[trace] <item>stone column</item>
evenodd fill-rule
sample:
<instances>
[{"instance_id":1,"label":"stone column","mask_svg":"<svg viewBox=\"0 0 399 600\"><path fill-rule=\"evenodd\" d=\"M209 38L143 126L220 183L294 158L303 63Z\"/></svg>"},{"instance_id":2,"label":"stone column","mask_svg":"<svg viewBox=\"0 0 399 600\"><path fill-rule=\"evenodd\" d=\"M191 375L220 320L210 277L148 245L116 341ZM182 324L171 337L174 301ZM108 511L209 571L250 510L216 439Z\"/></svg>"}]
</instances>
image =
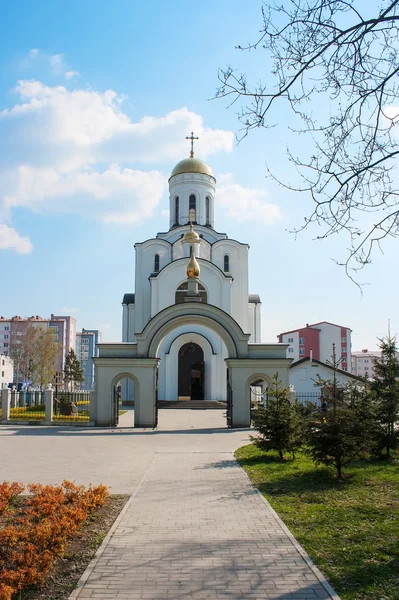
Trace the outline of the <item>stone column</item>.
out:
<instances>
[{"instance_id":1,"label":"stone column","mask_svg":"<svg viewBox=\"0 0 399 600\"><path fill-rule=\"evenodd\" d=\"M94 391L91 391L89 397L90 401L89 406L89 415L90 421L94 422L96 425L97 407L97 394L96 390L92 390Z\"/></svg>"},{"instance_id":2,"label":"stone column","mask_svg":"<svg viewBox=\"0 0 399 600\"><path fill-rule=\"evenodd\" d=\"M19 407L25 407L26 403L26 390L22 390L24 389L20 390L19 395L18 403Z\"/></svg>"},{"instance_id":3,"label":"stone column","mask_svg":"<svg viewBox=\"0 0 399 600\"><path fill-rule=\"evenodd\" d=\"M1 391L2 413L2 423L3 423L7 422L10 418L10 410L11 394L11 390L8 388L3 388Z\"/></svg>"},{"instance_id":4,"label":"stone column","mask_svg":"<svg viewBox=\"0 0 399 600\"><path fill-rule=\"evenodd\" d=\"M11 391L11 400L10 404L11 408L16 408L17 404L17 402L18 394L17 389L14 385Z\"/></svg>"},{"instance_id":5,"label":"stone column","mask_svg":"<svg viewBox=\"0 0 399 600\"><path fill-rule=\"evenodd\" d=\"M47 388L45 391L45 420L46 424L51 424L53 419L53 392L52 385L48 384Z\"/></svg>"}]
</instances>

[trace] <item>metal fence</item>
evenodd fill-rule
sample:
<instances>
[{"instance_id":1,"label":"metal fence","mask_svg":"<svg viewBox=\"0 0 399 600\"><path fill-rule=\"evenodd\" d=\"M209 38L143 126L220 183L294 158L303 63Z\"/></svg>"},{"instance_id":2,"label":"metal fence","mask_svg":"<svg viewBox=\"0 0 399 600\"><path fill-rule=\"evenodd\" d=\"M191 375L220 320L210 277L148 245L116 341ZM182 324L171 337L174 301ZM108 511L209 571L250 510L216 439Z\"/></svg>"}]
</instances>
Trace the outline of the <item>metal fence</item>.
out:
<instances>
[{"instance_id":1,"label":"metal fence","mask_svg":"<svg viewBox=\"0 0 399 600\"><path fill-rule=\"evenodd\" d=\"M83 391L58 391L54 393L53 402L53 421L59 421L63 422L70 421L90 421L90 391Z\"/></svg>"},{"instance_id":2,"label":"metal fence","mask_svg":"<svg viewBox=\"0 0 399 600\"><path fill-rule=\"evenodd\" d=\"M79 391L53 390L53 409L52 422L90 422L90 400L91 396L90 391ZM46 410L45 401L46 391L38 389L19 390L13 389L10 392L9 413L8 420L13 421L36 422L45 421L46 417ZM0 419L4 419L2 407L0 402Z\"/></svg>"},{"instance_id":3,"label":"metal fence","mask_svg":"<svg viewBox=\"0 0 399 600\"><path fill-rule=\"evenodd\" d=\"M45 420L45 392L42 390L22 390L18 391L14 389L11 391L10 414L10 420L36 421Z\"/></svg>"},{"instance_id":4,"label":"metal fence","mask_svg":"<svg viewBox=\"0 0 399 600\"><path fill-rule=\"evenodd\" d=\"M304 405L308 403L316 405L320 405L321 403L321 393L320 391L316 391L314 392L295 392L295 397L296 401Z\"/></svg>"}]
</instances>

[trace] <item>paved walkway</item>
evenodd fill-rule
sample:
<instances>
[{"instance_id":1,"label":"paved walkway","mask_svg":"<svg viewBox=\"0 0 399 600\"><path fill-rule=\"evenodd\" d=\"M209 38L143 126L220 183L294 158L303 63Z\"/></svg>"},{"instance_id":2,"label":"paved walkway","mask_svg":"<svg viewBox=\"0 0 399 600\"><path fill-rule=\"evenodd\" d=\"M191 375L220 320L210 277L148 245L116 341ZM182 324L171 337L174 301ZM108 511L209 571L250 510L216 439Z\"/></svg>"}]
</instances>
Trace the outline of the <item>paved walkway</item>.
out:
<instances>
[{"instance_id":1,"label":"paved walkway","mask_svg":"<svg viewBox=\"0 0 399 600\"><path fill-rule=\"evenodd\" d=\"M248 441L248 431L219 429L224 423L222 411L161 411L158 431L132 430L132 414L123 415L119 430L73 430L61 428L0 427L0 450L7 460L2 462L2 479L56 483L67 476L81 483L112 483L112 492L132 492L130 499L83 576L71 600L87 598L110 600L157 599L162 600L209 599L310 600L338 598L318 570L313 567L305 554L271 508L255 490L233 458L233 450Z\"/></svg>"}]
</instances>

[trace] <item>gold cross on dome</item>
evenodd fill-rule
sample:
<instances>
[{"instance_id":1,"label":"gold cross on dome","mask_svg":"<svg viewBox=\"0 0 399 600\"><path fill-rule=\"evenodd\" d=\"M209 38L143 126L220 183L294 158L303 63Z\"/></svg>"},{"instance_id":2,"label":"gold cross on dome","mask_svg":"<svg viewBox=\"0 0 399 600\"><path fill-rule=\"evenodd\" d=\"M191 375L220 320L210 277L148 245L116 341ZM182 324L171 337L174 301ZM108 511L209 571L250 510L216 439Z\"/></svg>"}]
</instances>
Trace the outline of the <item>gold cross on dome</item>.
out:
<instances>
[{"instance_id":1,"label":"gold cross on dome","mask_svg":"<svg viewBox=\"0 0 399 600\"><path fill-rule=\"evenodd\" d=\"M190 158L194 158L194 140L198 140L199 138L194 136L194 134L195 133L191 132L191 136L186 136L187 141L188 140L191 140L191 145Z\"/></svg>"}]
</instances>

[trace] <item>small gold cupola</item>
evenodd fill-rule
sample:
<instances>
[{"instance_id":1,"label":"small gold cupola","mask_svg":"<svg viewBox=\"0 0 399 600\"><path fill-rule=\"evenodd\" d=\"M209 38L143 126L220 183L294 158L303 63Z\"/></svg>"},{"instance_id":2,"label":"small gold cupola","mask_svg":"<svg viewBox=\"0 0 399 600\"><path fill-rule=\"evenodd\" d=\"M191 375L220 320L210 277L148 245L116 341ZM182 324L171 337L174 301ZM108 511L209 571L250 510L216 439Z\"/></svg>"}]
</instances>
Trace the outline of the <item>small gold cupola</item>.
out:
<instances>
[{"instance_id":1,"label":"small gold cupola","mask_svg":"<svg viewBox=\"0 0 399 600\"><path fill-rule=\"evenodd\" d=\"M186 270L188 279L198 279L200 274L200 267L196 259L195 254L195 244L200 244L201 240L198 234L194 230L192 222L195 217L195 212L190 210L190 220L189 231L185 233L183 237L182 242L190 245L191 249L191 254L189 263Z\"/></svg>"}]
</instances>

